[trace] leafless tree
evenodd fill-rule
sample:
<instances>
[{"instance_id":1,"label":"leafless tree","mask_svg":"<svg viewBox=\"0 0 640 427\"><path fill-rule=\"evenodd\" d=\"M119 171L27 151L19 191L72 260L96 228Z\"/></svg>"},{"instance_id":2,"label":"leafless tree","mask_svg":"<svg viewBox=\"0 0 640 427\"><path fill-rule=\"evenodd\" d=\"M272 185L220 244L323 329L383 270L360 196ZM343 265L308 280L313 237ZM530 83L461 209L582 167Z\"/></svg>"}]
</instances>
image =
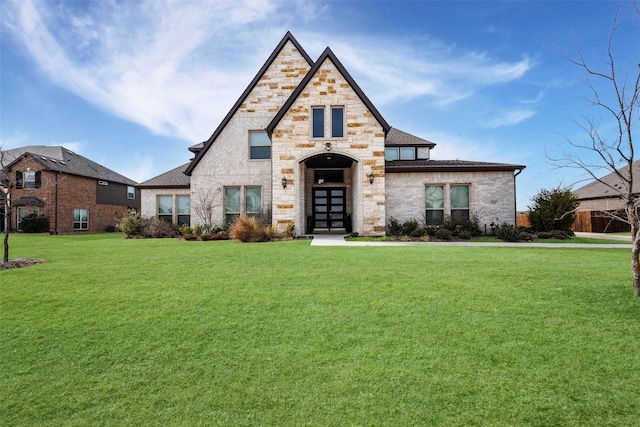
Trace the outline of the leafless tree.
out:
<instances>
[{"instance_id":1,"label":"leafless tree","mask_svg":"<svg viewBox=\"0 0 640 427\"><path fill-rule=\"evenodd\" d=\"M222 202L218 198L218 194L221 193L221 188L219 187L215 189L211 188L201 191L196 191L195 199L192 203L192 209L196 214L204 223L204 225L209 226L213 225L213 210Z\"/></svg>"},{"instance_id":2,"label":"leafless tree","mask_svg":"<svg viewBox=\"0 0 640 427\"><path fill-rule=\"evenodd\" d=\"M6 172L6 166L10 162L3 149L3 145L0 145L0 188L2 192L3 213L4 213L2 220L4 225L3 252L3 263L7 263L9 260L9 239L10 229L11 207L11 192L14 186L14 184L10 174Z\"/></svg>"},{"instance_id":3,"label":"leafless tree","mask_svg":"<svg viewBox=\"0 0 640 427\"><path fill-rule=\"evenodd\" d=\"M585 85L590 93L588 100L596 115L575 122L586 134L585 142L567 141L569 146L560 157L552 159L560 167L579 168L591 178L603 184L614 194L618 196L624 208L624 215L617 216L630 224L632 245L631 258L633 285L636 296L640 296L640 190L634 187L634 169L635 153L634 140L640 120L640 66L637 51L631 52L631 64L614 53L615 42L623 26L635 23L636 29L640 29L637 23L640 18L640 11L635 4L630 13L622 17L620 8L616 15L608 40L605 57L599 61L588 62L579 47L571 56L563 51L563 56L586 74ZM616 174L618 182L604 181L602 177L608 174Z\"/></svg>"}]
</instances>

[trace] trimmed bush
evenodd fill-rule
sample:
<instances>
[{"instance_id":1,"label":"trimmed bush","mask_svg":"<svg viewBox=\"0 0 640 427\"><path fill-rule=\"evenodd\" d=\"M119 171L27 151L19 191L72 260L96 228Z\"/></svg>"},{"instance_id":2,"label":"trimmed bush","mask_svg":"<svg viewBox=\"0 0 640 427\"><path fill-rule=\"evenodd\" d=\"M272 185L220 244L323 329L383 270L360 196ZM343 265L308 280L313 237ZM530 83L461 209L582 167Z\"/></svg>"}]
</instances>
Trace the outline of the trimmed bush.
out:
<instances>
[{"instance_id":1,"label":"trimmed bush","mask_svg":"<svg viewBox=\"0 0 640 427\"><path fill-rule=\"evenodd\" d=\"M392 236L399 236L403 234L403 227L397 219L392 216L393 217L390 217L386 227L386 231L387 235Z\"/></svg>"},{"instance_id":2,"label":"trimmed bush","mask_svg":"<svg viewBox=\"0 0 640 427\"><path fill-rule=\"evenodd\" d=\"M176 228L170 222L155 218L146 218L141 220L142 228L140 232L140 236L144 237L153 238L172 238L178 236L178 232Z\"/></svg>"},{"instance_id":3,"label":"trimmed bush","mask_svg":"<svg viewBox=\"0 0 640 427\"><path fill-rule=\"evenodd\" d=\"M39 216L36 214L30 214L24 217L23 217L20 223L20 229L25 233L41 233L49 231L49 222L48 218L43 216Z\"/></svg>"},{"instance_id":4,"label":"trimmed bush","mask_svg":"<svg viewBox=\"0 0 640 427\"><path fill-rule=\"evenodd\" d=\"M117 226L125 235L128 238L139 235L142 228L142 222L140 217L126 213L119 222Z\"/></svg>"},{"instance_id":5,"label":"trimmed bush","mask_svg":"<svg viewBox=\"0 0 640 427\"><path fill-rule=\"evenodd\" d=\"M440 240L451 240L452 236L452 231L446 228L440 228L435 231L434 237Z\"/></svg>"},{"instance_id":6,"label":"trimmed bush","mask_svg":"<svg viewBox=\"0 0 640 427\"><path fill-rule=\"evenodd\" d=\"M515 226L504 223L499 226L494 228L493 232L495 237L501 240L505 241L514 242L520 240L520 230Z\"/></svg>"}]
</instances>

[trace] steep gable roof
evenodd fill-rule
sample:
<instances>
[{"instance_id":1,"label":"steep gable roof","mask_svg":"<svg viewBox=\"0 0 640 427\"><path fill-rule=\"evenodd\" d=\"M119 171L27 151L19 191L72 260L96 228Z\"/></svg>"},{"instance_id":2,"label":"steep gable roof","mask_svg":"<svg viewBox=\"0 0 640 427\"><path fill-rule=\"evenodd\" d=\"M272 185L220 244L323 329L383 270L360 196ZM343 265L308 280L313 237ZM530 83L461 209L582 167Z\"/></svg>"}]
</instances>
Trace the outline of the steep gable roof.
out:
<instances>
[{"instance_id":1,"label":"steep gable roof","mask_svg":"<svg viewBox=\"0 0 640 427\"><path fill-rule=\"evenodd\" d=\"M197 146L193 146L191 151L197 153L185 171L185 174L190 175L196 166L233 117L248 96L255 87L288 42L291 42L311 67L314 62L289 31L288 31L242 94L208 140L203 142L202 149Z\"/></svg>"},{"instance_id":2,"label":"steep gable roof","mask_svg":"<svg viewBox=\"0 0 640 427\"><path fill-rule=\"evenodd\" d=\"M318 71L327 60L331 61L350 86L384 129L386 135L391 128L390 126L348 72L328 46L311 69L279 111L266 129L267 133L271 135L278 124Z\"/></svg>"},{"instance_id":3,"label":"steep gable roof","mask_svg":"<svg viewBox=\"0 0 640 427\"><path fill-rule=\"evenodd\" d=\"M93 161L61 146L27 146L9 150L3 152L10 162L5 166L10 167L21 159L27 156L31 156L45 167L45 169L66 174L81 176L134 186L138 183Z\"/></svg>"}]
</instances>

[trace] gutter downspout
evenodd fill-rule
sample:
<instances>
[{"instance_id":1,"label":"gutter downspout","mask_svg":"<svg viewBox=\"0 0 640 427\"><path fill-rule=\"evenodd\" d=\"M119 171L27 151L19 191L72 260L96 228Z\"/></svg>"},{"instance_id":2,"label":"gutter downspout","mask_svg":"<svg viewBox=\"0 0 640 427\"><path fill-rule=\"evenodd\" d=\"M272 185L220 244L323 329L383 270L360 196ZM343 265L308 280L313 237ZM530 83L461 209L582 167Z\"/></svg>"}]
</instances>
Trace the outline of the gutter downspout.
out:
<instances>
[{"instance_id":1,"label":"gutter downspout","mask_svg":"<svg viewBox=\"0 0 640 427\"><path fill-rule=\"evenodd\" d=\"M524 168L519 168L516 173L515 173L513 178L514 192L514 225L517 226L517 199L516 194L517 196L516 187L516 177L522 172Z\"/></svg>"},{"instance_id":2,"label":"gutter downspout","mask_svg":"<svg viewBox=\"0 0 640 427\"><path fill-rule=\"evenodd\" d=\"M58 233L58 175L56 172L55 177L55 204L54 225L54 234L57 235Z\"/></svg>"}]
</instances>

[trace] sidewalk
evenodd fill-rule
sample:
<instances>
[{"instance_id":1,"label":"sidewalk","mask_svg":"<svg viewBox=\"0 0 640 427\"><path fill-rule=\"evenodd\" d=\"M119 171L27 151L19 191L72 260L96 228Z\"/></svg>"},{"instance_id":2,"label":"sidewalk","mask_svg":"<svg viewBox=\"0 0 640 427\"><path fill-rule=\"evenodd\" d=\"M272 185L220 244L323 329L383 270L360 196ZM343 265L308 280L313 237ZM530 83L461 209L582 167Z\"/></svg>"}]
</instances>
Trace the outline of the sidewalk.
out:
<instances>
[{"instance_id":1,"label":"sidewalk","mask_svg":"<svg viewBox=\"0 0 640 427\"><path fill-rule=\"evenodd\" d=\"M525 247L556 248L590 248L594 249L598 248L615 249L630 249L632 244L587 244L565 243L523 243L501 242L462 242L458 241L454 242L408 242L388 241L384 242L378 241L346 241L343 235L333 235L323 234L321 235L312 235L311 246L351 246L355 247L360 246L401 246L416 245L439 246L464 246L487 247ZM610 240L623 240L628 239L624 236L610 236L618 238ZM585 235L591 233L575 233L583 237L593 237ZM609 239L609 236L604 236L603 239Z\"/></svg>"}]
</instances>

